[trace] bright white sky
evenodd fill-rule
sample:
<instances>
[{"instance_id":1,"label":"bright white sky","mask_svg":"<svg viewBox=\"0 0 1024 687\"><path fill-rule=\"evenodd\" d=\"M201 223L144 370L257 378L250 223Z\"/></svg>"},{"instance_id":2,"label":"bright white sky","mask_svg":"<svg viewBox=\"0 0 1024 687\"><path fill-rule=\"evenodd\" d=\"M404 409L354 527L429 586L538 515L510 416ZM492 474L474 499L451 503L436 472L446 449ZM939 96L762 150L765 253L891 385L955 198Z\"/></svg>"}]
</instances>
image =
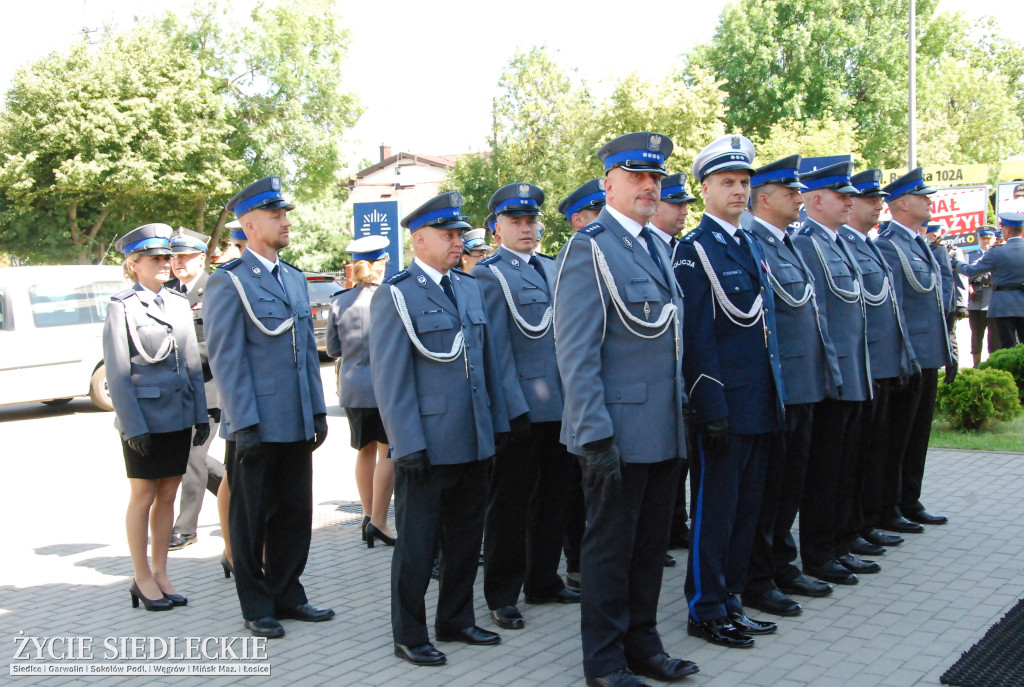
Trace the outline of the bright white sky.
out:
<instances>
[{"instance_id":1,"label":"bright white sky","mask_svg":"<svg viewBox=\"0 0 1024 687\"><path fill-rule=\"evenodd\" d=\"M563 68L576 70L600 96L618 79L634 71L647 79L661 79L679 67L679 55L711 38L726 0L643 3L601 0L582 3L553 0L525 0L499 5L472 0L425 2L421 0L337 0L337 6L353 35L349 62L345 70L346 88L358 93L366 112L345 143L353 167L364 157L376 162L380 143L390 145L392 150L428 154L452 154L485 148L491 125L491 106L501 71L518 49L526 50L535 45L548 45ZM42 0L32 2L3 1L8 32L0 45L0 92L5 92L16 69L80 38L83 27L94 29L107 24L126 28L138 14L155 15L169 9L183 15L192 4L186 0ZM1024 3L1008 3L991 0L940 0L940 10L963 11L970 19L985 14L1000 14L1007 28L1024 26ZM234 0L234 6L243 13L256 4L255 0ZM634 12L622 17L623 9Z\"/></svg>"}]
</instances>

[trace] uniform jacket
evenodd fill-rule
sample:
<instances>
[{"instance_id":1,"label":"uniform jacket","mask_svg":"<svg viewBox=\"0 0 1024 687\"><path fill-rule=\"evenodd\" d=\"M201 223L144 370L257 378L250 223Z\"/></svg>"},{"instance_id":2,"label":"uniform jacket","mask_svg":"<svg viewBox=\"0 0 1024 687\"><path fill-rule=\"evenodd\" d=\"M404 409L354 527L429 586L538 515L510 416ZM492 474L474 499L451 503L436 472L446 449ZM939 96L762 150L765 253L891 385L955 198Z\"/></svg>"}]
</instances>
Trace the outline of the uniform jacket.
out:
<instances>
[{"instance_id":1,"label":"uniform jacket","mask_svg":"<svg viewBox=\"0 0 1024 687\"><path fill-rule=\"evenodd\" d=\"M674 273L685 296L684 374L689 384L687 391L699 424L728 417L730 432L737 434L761 434L775 431L781 427L785 395L774 313L774 295L767 277L765 262L759 246L741 229L740 235L750 254L712 218L705 215L696 229L684 236L676 246L673 258ZM716 278L729 301L742 312L748 312L758 297L762 297L764 320L752 326L740 326L727 317L713 292L711 279L699 256L697 245L703 249Z\"/></svg>"},{"instance_id":2,"label":"uniform jacket","mask_svg":"<svg viewBox=\"0 0 1024 687\"><path fill-rule=\"evenodd\" d=\"M824 320L824 313L817 313L813 299L799 307L791 307L780 298L776 286L773 290L775 297L774 306L777 338L785 389L787 404L814 403L826 398L826 389L830 390L829 396L834 397L842 382L834 346L826 334L827 326L819 323L819 318ZM787 245L758 220L754 219L748 230L760 247L770 273L781 288L797 302L803 298L807 286L813 287L813 276L791 242Z\"/></svg>"},{"instance_id":3,"label":"uniform jacket","mask_svg":"<svg viewBox=\"0 0 1024 687\"><path fill-rule=\"evenodd\" d=\"M1024 290L995 290L1001 286L1024 286L1024 238L1016 237L1007 240L1004 245L991 248L976 262L972 264L959 263L959 270L970 278L990 271L993 289L987 315L991 318L1002 317L1024 317Z\"/></svg>"},{"instance_id":4,"label":"uniform jacket","mask_svg":"<svg viewBox=\"0 0 1024 687\"><path fill-rule=\"evenodd\" d=\"M794 238L794 244L813 275L818 306L826 315L827 334L835 347L842 380L842 392L838 399L846 401L863 401L871 396L870 369L867 342L867 329L862 298L858 297L855 302L846 302L836 294L832 287L851 293L858 287L859 267L849 250L844 250L813 220L808 219Z\"/></svg>"},{"instance_id":5,"label":"uniform jacket","mask_svg":"<svg viewBox=\"0 0 1024 687\"><path fill-rule=\"evenodd\" d=\"M479 286L474 278L455 269L448 271L459 307L454 307L441 288L414 261L409 268L386 280L371 298L370 339L372 379L378 407L396 459L426 449L432 465L459 464L488 459L495 454L494 434L509 430L509 419L527 412L524 400L515 405L506 404L503 389L512 382L503 381L501 376L512 372L498 368L490 325ZM465 352L450 363L431 359L417 349L398 310L392 291L397 291L404 297L410 326L425 349L434 354L448 354L460 330L464 334Z\"/></svg>"},{"instance_id":6,"label":"uniform jacket","mask_svg":"<svg viewBox=\"0 0 1024 687\"><path fill-rule=\"evenodd\" d=\"M915 238L908 236L908 229L894 221L889 228L882 232L875 242L894 275L894 285L911 343L920 365L924 369L934 369L945 366L952 358L945 320L945 312L941 303L941 276L932 254L924 239L914 234ZM919 286L933 289L924 293L918 292L911 283L899 255L905 256L910 272ZM937 296L935 289L940 290Z\"/></svg>"},{"instance_id":7,"label":"uniform jacket","mask_svg":"<svg viewBox=\"0 0 1024 687\"><path fill-rule=\"evenodd\" d=\"M231 440L237 430L258 424L260 440L264 442L294 442L312 439L314 434L313 417L326 411L306 282L302 271L282 261L280 273L284 288L252 252L246 249L240 257L223 265L210 276L204 298L205 329L213 372L220 385L222 414L221 436ZM266 334L248 313L230 275L237 277L253 314L263 328L273 332L289 318L294 318L294 327L277 336Z\"/></svg>"},{"instance_id":8,"label":"uniform jacket","mask_svg":"<svg viewBox=\"0 0 1024 687\"><path fill-rule=\"evenodd\" d=\"M332 301L327 319L326 344L328 355L341 359L341 373L338 380L339 404L345 408L377 408L370 366L369 334L370 330L370 301L378 286L358 286L336 295Z\"/></svg>"},{"instance_id":9,"label":"uniform jacket","mask_svg":"<svg viewBox=\"0 0 1024 687\"><path fill-rule=\"evenodd\" d=\"M115 411L115 426L125 440L146 433L165 433L181 430L208 421L202 369L191 313L183 294L165 289L161 295L164 302L163 311L151 301L152 295L137 284L134 288L114 295L108 307L103 337L104 362L109 390ZM169 354L159 362L149 363L136 347L132 334L150 359L157 357L169 336L174 341Z\"/></svg>"},{"instance_id":10,"label":"uniform jacket","mask_svg":"<svg viewBox=\"0 0 1024 687\"><path fill-rule=\"evenodd\" d=\"M670 273L670 257L658 238L653 241L665 270L659 269L646 249L623 228L607 209L603 209L595 222L575 233L564 249L555 289L554 321L556 352L565 398L561 439L571 453L582 455L582 445L612 436L625 463L650 463L685 457L685 437L681 411L685 398L682 371L682 294ZM661 333L637 323L656 323L667 305L675 306L678 318ZM597 250L602 253L621 306L635 321L626 315L613 300L604 276L595 267Z\"/></svg>"},{"instance_id":11,"label":"uniform jacket","mask_svg":"<svg viewBox=\"0 0 1024 687\"><path fill-rule=\"evenodd\" d=\"M969 278L970 290L968 305L968 310L988 310L993 290L990 272L986 272ZM977 250L966 253L965 262L972 265L980 260L988 251ZM962 274L962 262L957 265L957 271Z\"/></svg>"},{"instance_id":12,"label":"uniform jacket","mask_svg":"<svg viewBox=\"0 0 1024 687\"><path fill-rule=\"evenodd\" d=\"M911 362L914 358L913 349L905 327L902 311L891 295L889 287L893 280L892 272L877 247L858 232L848 227L841 227L840 233L858 263L862 286L865 292L874 295L885 293L884 299L877 305L865 302L872 379L887 379L911 375Z\"/></svg>"},{"instance_id":13,"label":"uniform jacket","mask_svg":"<svg viewBox=\"0 0 1024 687\"><path fill-rule=\"evenodd\" d=\"M192 313L203 371L205 382L205 389L208 408L219 408L219 393L216 381L213 379L212 370L209 363L209 353L205 335L202 305L209 277L209 273L204 270L197 278L186 294ZM180 279L173 278L164 285L168 288L180 289Z\"/></svg>"},{"instance_id":14,"label":"uniform jacket","mask_svg":"<svg viewBox=\"0 0 1024 687\"><path fill-rule=\"evenodd\" d=\"M950 259L949 252L942 243L937 245L929 245L929 247L941 274L942 296L943 307L945 312L951 312L956 306L956 296L952 266Z\"/></svg>"},{"instance_id":15,"label":"uniform jacket","mask_svg":"<svg viewBox=\"0 0 1024 687\"><path fill-rule=\"evenodd\" d=\"M549 327L544 335L537 338L529 338L517 324L494 270L498 270L506 282L515 309L528 325L539 325L552 302L557 268L552 258L537 254L545 274L540 275L532 266L504 247L499 247L495 254L479 262L473 271L483 293L485 308L499 350L497 357L502 368L513 370L513 374L505 377L515 381L514 387L506 390L508 398L523 396L528 407L531 422L561 422L563 410L563 396L555 350L553 329Z\"/></svg>"}]
</instances>

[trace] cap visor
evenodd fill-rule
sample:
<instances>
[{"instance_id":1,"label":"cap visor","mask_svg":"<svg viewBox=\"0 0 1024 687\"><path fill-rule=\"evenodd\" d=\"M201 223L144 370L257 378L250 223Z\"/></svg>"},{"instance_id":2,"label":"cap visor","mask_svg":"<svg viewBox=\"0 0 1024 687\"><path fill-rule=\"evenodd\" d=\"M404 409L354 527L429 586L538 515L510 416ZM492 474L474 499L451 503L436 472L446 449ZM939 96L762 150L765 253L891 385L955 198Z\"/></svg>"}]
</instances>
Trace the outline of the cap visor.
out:
<instances>
[{"instance_id":1,"label":"cap visor","mask_svg":"<svg viewBox=\"0 0 1024 687\"><path fill-rule=\"evenodd\" d=\"M538 208L531 206L521 206L517 207L510 207L500 212L498 216L539 216L543 213Z\"/></svg>"},{"instance_id":2,"label":"cap visor","mask_svg":"<svg viewBox=\"0 0 1024 687\"><path fill-rule=\"evenodd\" d=\"M201 253L205 252L195 247L187 246L175 246L171 248L172 253L177 254L187 254Z\"/></svg>"},{"instance_id":3,"label":"cap visor","mask_svg":"<svg viewBox=\"0 0 1024 687\"><path fill-rule=\"evenodd\" d=\"M168 247L162 247L158 246L132 252L136 254L147 255L172 255L172 250Z\"/></svg>"},{"instance_id":4,"label":"cap visor","mask_svg":"<svg viewBox=\"0 0 1024 687\"><path fill-rule=\"evenodd\" d=\"M938 189L933 189L928 187L924 187L910 192L907 194L914 195L930 195L936 193Z\"/></svg>"},{"instance_id":5,"label":"cap visor","mask_svg":"<svg viewBox=\"0 0 1024 687\"><path fill-rule=\"evenodd\" d=\"M612 167L617 167L629 172L642 173L647 172L659 174L663 176L668 176L668 172L664 166L634 161L627 161Z\"/></svg>"}]
</instances>

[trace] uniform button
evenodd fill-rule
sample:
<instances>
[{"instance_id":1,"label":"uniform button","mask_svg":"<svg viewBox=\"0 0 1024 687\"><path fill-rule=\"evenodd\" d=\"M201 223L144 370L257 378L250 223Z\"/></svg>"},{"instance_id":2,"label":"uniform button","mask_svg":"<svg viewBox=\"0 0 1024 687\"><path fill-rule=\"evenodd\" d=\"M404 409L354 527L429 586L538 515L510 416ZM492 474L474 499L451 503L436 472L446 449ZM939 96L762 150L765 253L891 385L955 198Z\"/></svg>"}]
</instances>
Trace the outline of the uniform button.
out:
<instances>
[{"instance_id":1,"label":"uniform button","mask_svg":"<svg viewBox=\"0 0 1024 687\"><path fill-rule=\"evenodd\" d=\"M736 286L735 288L734 286L734 291L739 291L740 289L740 287Z\"/></svg>"},{"instance_id":2,"label":"uniform button","mask_svg":"<svg viewBox=\"0 0 1024 687\"><path fill-rule=\"evenodd\" d=\"M477 391L477 387L475 386L474 387L473 385L472 390L474 393Z\"/></svg>"},{"instance_id":3,"label":"uniform button","mask_svg":"<svg viewBox=\"0 0 1024 687\"><path fill-rule=\"evenodd\" d=\"M616 393L616 398L617 400L621 400L621 395L620 393Z\"/></svg>"},{"instance_id":4,"label":"uniform button","mask_svg":"<svg viewBox=\"0 0 1024 687\"><path fill-rule=\"evenodd\" d=\"M774 355L772 354L770 354L770 359L773 360L774 360Z\"/></svg>"}]
</instances>

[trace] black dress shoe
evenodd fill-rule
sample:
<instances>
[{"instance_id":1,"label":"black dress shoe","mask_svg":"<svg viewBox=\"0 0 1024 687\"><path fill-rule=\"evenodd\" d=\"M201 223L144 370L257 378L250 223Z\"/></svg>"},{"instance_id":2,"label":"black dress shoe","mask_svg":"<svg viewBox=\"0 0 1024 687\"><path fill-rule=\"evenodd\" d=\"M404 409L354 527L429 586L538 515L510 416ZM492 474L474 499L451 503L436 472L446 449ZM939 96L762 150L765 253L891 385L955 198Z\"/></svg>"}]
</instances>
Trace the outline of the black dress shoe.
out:
<instances>
[{"instance_id":1,"label":"black dress shoe","mask_svg":"<svg viewBox=\"0 0 1024 687\"><path fill-rule=\"evenodd\" d=\"M572 573L567 572L565 578L565 584L567 589L579 593L581 589L580 578L580 572Z\"/></svg>"},{"instance_id":2,"label":"black dress shoe","mask_svg":"<svg viewBox=\"0 0 1024 687\"><path fill-rule=\"evenodd\" d=\"M803 612L800 604L786 596L778 588L772 588L759 595L751 595L743 594L742 599L743 606L754 608L761 611L777 615L790 617L799 615Z\"/></svg>"},{"instance_id":3,"label":"black dress shoe","mask_svg":"<svg viewBox=\"0 0 1024 687\"><path fill-rule=\"evenodd\" d=\"M368 522L364 530L367 548L374 548L374 542L377 538L387 546L392 547L396 545L397 539L385 535L381 530L371 523Z\"/></svg>"},{"instance_id":4,"label":"black dress shoe","mask_svg":"<svg viewBox=\"0 0 1024 687\"><path fill-rule=\"evenodd\" d=\"M539 597L537 596L525 595L525 601L529 604L539 604L554 603L569 604L580 603L580 593L566 588L564 588L551 595Z\"/></svg>"},{"instance_id":5,"label":"black dress shoe","mask_svg":"<svg viewBox=\"0 0 1024 687\"><path fill-rule=\"evenodd\" d=\"M197 533L185 534L173 533L170 537L168 549L171 551L175 551L180 550L196 542L197 537Z\"/></svg>"},{"instance_id":6,"label":"black dress shoe","mask_svg":"<svg viewBox=\"0 0 1024 687\"><path fill-rule=\"evenodd\" d=\"M291 619L306 622L322 622L330 619L334 617L335 613L333 609L318 609L307 603L304 603L288 609L278 610L277 617L284 619Z\"/></svg>"},{"instance_id":7,"label":"black dress shoe","mask_svg":"<svg viewBox=\"0 0 1024 687\"><path fill-rule=\"evenodd\" d=\"M872 529L863 533L862 536L865 540L873 544L884 547L890 547L897 546L905 541L903 537L884 533L877 529Z\"/></svg>"},{"instance_id":8,"label":"black dress shoe","mask_svg":"<svg viewBox=\"0 0 1024 687\"><path fill-rule=\"evenodd\" d=\"M436 635L437 641L452 642L461 642L472 645L495 645L501 642L501 638L499 634L485 630L475 625L453 632L446 632L438 631Z\"/></svg>"},{"instance_id":9,"label":"black dress shoe","mask_svg":"<svg viewBox=\"0 0 1024 687\"><path fill-rule=\"evenodd\" d=\"M910 521L924 525L936 525L945 524L949 521L947 516L931 514L925 510L921 510L914 513L909 513L905 514L905 518L910 520Z\"/></svg>"},{"instance_id":10,"label":"black dress shoe","mask_svg":"<svg viewBox=\"0 0 1024 687\"><path fill-rule=\"evenodd\" d=\"M133 577L130 587L130 593L133 608L138 608L141 600L146 611L158 611L173 610L174 604L164 595L156 599L149 599L142 593Z\"/></svg>"},{"instance_id":11,"label":"black dress shoe","mask_svg":"<svg viewBox=\"0 0 1024 687\"><path fill-rule=\"evenodd\" d=\"M687 625L687 635L704 639L710 643L730 648L748 648L754 646L754 639L738 630L726 617L708 621L698 622L689 617Z\"/></svg>"},{"instance_id":12,"label":"black dress shoe","mask_svg":"<svg viewBox=\"0 0 1024 687\"><path fill-rule=\"evenodd\" d=\"M366 527L370 522L371 518L364 515L360 523L361 539L365 542L367 538L366 533Z\"/></svg>"},{"instance_id":13,"label":"black dress shoe","mask_svg":"<svg viewBox=\"0 0 1024 687\"><path fill-rule=\"evenodd\" d=\"M742 633L749 635L772 634L777 631L777 627L776 623L768 621L760 621L749 618L744 611L729 613L728 617L733 626Z\"/></svg>"},{"instance_id":14,"label":"black dress shoe","mask_svg":"<svg viewBox=\"0 0 1024 687\"><path fill-rule=\"evenodd\" d=\"M828 582L846 585L854 585L858 583L857 576L836 560L829 560L819 566L804 565L804 573Z\"/></svg>"},{"instance_id":15,"label":"black dress shoe","mask_svg":"<svg viewBox=\"0 0 1024 687\"><path fill-rule=\"evenodd\" d=\"M904 517L900 517L894 518L884 521L879 524L879 529L903 533L921 533L925 530L922 525L911 521Z\"/></svg>"},{"instance_id":16,"label":"black dress shoe","mask_svg":"<svg viewBox=\"0 0 1024 687\"><path fill-rule=\"evenodd\" d=\"M849 544L850 552L858 556L877 556L882 555L887 551L883 546L874 544L859 536Z\"/></svg>"},{"instance_id":17,"label":"black dress shoe","mask_svg":"<svg viewBox=\"0 0 1024 687\"><path fill-rule=\"evenodd\" d=\"M664 557L663 563L664 567L675 567L677 562L674 557L666 553Z\"/></svg>"},{"instance_id":18,"label":"black dress shoe","mask_svg":"<svg viewBox=\"0 0 1024 687\"><path fill-rule=\"evenodd\" d=\"M516 606L512 605L508 605L491 611L492 618L499 627L510 630L518 630L524 628L525 622L520 612Z\"/></svg>"},{"instance_id":19,"label":"black dress shoe","mask_svg":"<svg viewBox=\"0 0 1024 687\"><path fill-rule=\"evenodd\" d=\"M878 562L862 560L852 555L848 554L839 557L838 560L840 564L852 573L872 574L881 572L881 568Z\"/></svg>"},{"instance_id":20,"label":"black dress shoe","mask_svg":"<svg viewBox=\"0 0 1024 687\"><path fill-rule=\"evenodd\" d=\"M831 595L833 591L833 587L829 584L824 583L810 578L802 573L795 578L784 583L778 583L779 590L786 594L793 594L817 598L821 598Z\"/></svg>"},{"instance_id":21,"label":"black dress shoe","mask_svg":"<svg viewBox=\"0 0 1024 687\"><path fill-rule=\"evenodd\" d=\"M587 687L649 687L651 686L644 682L628 669L621 669L597 678L587 678L586 683Z\"/></svg>"},{"instance_id":22,"label":"black dress shoe","mask_svg":"<svg viewBox=\"0 0 1024 687\"><path fill-rule=\"evenodd\" d=\"M446 658L445 654L437 650L432 644L428 643L415 646L406 646L395 642L394 649L395 656L401 658L414 665L427 666L434 666L446 664Z\"/></svg>"},{"instance_id":23,"label":"black dress shoe","mask_svg":"<svg viewBox=\"0 0 1024 687\"><path fill-rule=\"evenodd\" d=\"M245 627L250 630L254 636L272 638L281 637L285 635L285 630L277 619L271 616L267 616L253 620L245 620Z\"/></svg>"},{"instance_id":24,"label":"black dress shoe","mask_svg":"<svg viewBox=\"0 0 1024 687\"><path fill-rule=\"evenodd\" d=\"M164 593L163 598L171 602L175 606L187 606L189 600L184 595L176 594L170 594Z\"/></svg>"},{"instance_id":25,"label":"black dress shoe","mask_svg":"<svg viewBox=\"0 0 1024 687\"><path fill-rule=\"evenodd\" d=\"M694 662L670 657L666 653L662 652L638 661L629 661L630 668L634 673L657 680L665 682L671 682L699 672L699 667Z\"/></svg>"}]
</instances>

